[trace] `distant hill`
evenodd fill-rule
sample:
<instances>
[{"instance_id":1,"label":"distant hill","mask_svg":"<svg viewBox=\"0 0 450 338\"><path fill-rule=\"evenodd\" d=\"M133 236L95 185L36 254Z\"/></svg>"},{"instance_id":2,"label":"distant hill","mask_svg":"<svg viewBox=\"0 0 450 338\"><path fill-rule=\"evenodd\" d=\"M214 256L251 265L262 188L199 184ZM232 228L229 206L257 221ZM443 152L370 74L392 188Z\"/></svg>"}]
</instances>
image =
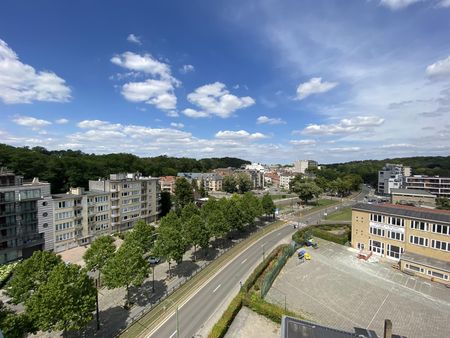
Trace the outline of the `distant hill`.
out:
<instances>
[{"instance_id":1,"label":"distant hill","mask_svg":"<svg viewBox=\"0 0 450 338\"><path fill-rule=\"evenodd\" d=\"M179 172L204 172L212 169L226 167L238 167L251 162L240 159L228 157L220 158L207 158L199 160L191 158L179 158L164 156L149 158L143 158L130 154L124 153L100 155L88 154L78 151L67 150L57 151L49 151L42 147L15 147L0 143L0 166L5 166L28 179L36 177L51 183L53 194L67 191L69 187L81 186L87 188L88 180L107 176L111 173L126 172L134 172L138 171L145 175L158 176L175 175Z\"/></svg>"},{"instance_id":2,"label":"distant hill","mask_svg":"<svg viewBox=\"0 0 450 338\"><path fill-rule=\"evenodd\" d=\"M438 175L444 177L450 177L450 156L445 157L439 156L433 157L429 156L427 157L416 157L396 158L380 160L373 160L355 161L343 163L329 164L325 165L326 168L330 168L342 173L353 173L358 174L363 178L364 182L374 185L377 183L378 177L378 171L387 163L403 164L403 165L412 167L412 171L413 175L427 175L431 176Z\"/></svg>"}]
</instances>

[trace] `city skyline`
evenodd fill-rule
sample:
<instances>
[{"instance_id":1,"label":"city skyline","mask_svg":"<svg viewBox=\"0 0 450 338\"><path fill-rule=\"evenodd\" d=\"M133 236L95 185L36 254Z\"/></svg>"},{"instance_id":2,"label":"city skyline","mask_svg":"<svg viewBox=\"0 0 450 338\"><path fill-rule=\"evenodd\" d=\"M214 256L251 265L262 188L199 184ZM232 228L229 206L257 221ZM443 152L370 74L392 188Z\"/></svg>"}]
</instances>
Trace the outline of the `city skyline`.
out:
<instances>
[{"instance_id":1,"label":"city skyline","mask_svg":"<svg viewBox=\"0 0 450 338\"><path fill-rule=\"evenodd\" d=\"M344 7L337 1L318 1L308 3L265 1L206 3L198 1L143 4L132 2L124 6L115 2L107 4L82 2L66 3L22 4L10 1L0 4L0 142L16 146L40 146L50 149L70 149L96 153L127 152L149 157L163 154L198 158L231 156L257 162L274 163L291 163L295 159L312 158L324 164L361 159L378 159L424 155L448 155L450 151L450 50L447 35L450 25L450 1L424 1L374 0L370 1L348 1Z\"/></svg>"}]
</instances>

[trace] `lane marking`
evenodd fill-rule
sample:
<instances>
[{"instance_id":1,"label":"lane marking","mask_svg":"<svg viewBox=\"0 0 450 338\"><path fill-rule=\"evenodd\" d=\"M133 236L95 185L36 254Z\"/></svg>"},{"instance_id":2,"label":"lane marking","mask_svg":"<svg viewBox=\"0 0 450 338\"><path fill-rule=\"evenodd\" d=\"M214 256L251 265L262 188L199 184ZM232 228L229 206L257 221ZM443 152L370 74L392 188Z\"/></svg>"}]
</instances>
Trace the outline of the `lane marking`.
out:
<instances>
[{"instance_id":1,"label":"lane marking","mask_svg":"<svg viewBox=\"0 0 450 338\"><path fill-rule=\"evenodd\" d=\"M168 338L172 338L177 332L178 331L174 331L174 333Z\"/></svg>"},{"instance_id":2,"label":"lane marking","mask_svg":"<svg viewBox=\"0 0 450 338\"><path fill-rule=\"evenodd\" d=\"M220 284L213 290L213 294L214 293L220 288L221 284Z\"/></svg>"},{"instance_id":3,"label":"lane marking","mask_svg":"<svg viewBox=\"0 0 450 338\"><path fill-rule=\"evenodd\" d=\"M261 246L261 247L265 246L266 242L264 242Z\"/></svg>"},{"instance_id":4,"label":"lane marking","mask_svg":"<svg viewBox=\"0 0 450 338\"><path fill-rule=\"evenodd\" d=\"M243 264L247 261L247 258L245 259L240 263Z\"/></svg>"}]
</instances>

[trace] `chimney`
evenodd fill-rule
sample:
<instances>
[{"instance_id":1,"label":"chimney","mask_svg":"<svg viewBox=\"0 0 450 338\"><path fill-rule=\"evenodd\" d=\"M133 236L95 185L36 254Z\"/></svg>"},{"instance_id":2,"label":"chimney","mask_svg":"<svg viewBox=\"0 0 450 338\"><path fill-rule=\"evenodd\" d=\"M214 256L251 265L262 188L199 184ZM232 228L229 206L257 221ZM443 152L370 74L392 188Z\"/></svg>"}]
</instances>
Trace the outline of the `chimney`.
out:
<instances>
[{"instance_id":1,"label":"chimney","mask_svg":"<svg viewBox=\"0 0 450 338\"><path fill-rule=\"evenodd\" d=\"M389 319L385 319L384 328L384 338L392 338L392 323Z\"/></svg>"}]
</instances>

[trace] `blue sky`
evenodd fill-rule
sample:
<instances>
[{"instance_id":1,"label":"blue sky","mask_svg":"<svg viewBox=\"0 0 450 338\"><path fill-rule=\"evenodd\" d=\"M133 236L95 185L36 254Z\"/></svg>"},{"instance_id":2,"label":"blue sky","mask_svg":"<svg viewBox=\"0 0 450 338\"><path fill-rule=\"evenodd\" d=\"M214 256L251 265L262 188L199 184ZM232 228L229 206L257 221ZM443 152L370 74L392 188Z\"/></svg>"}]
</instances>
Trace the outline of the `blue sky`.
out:
<instances>
[{"instance_id":1,"label":"blue sky","mask_svg":"<svg viewBox=\"0 0 450 338\"><path fill-rule=\"evenodd\" d=\"M312 158L322 163L421 155L450 155L450 0L394 0L298 1L294 0L160 1L7 1L0 2L0 142L18 146L41 146L51 149L78 149L90 153L130 152L142 156L169 155L195 157L235 156L264 163L292 163L295 159Z\"/></svg>"}]
</instances>

